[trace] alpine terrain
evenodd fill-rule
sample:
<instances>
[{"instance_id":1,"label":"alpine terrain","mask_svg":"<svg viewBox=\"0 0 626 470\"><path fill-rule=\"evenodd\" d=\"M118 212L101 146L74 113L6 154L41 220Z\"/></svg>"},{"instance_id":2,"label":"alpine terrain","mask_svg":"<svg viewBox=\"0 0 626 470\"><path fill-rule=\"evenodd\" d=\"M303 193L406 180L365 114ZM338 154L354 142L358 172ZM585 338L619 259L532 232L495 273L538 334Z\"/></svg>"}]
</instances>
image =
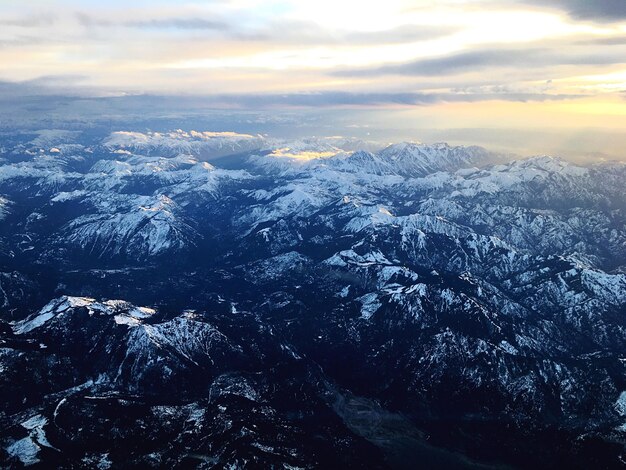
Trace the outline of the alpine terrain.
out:
<instances>
[{"instance_id":1,"label":"alpine terrain","mask_svg":"<svg viewBox=\"0 0 626 470\"><path fill-rule=\"evenodd\" d=\"M264 135L185 130L96 132L48 129L35 132L3 133L0 149L0 466L10 468L439 468L462 469L539 468L621 468L626 459L626 164L607 162L583 165L547 155L523 159L478 148L408 142L389 145L343 138L278 139Z\"/></svg>"}]
</instances>

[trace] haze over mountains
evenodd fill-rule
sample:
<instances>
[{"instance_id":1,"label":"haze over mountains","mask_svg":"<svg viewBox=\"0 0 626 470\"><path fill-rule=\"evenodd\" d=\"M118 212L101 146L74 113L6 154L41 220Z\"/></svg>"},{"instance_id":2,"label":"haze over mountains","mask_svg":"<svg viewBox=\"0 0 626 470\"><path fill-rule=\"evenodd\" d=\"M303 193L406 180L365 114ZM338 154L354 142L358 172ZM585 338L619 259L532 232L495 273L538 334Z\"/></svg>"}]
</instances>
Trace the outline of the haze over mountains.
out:
<instances>
[{"instance_id":1,"label":"haze over mountains","mask_svg":"<svg viewBox=\"0 0 626 470\"><path fill-rule=\"evenodd\" d=\"M128 2L112 0L104 4L90 0L32 0L28 2L3 2L0 11L0 123L38 122L34 129L58 127L58 123L118 122L117 128L125 129L123 121L163 118L211 118L211 122L185 128L261 133L302 138L314 135L344 135L390 142L418 139L428 142L444 141L457 145L481 145L504 153L565 155L582 160L623 159L626 116L624 100L626 51L624 6L617 0L567 0L547 2L536 0L389 0L383 3L371 0L320 0L316 2L245 0L168 2L164 0ZM245 125L256 119L264 122L263 129ZM231 125L237 112L241 118L238 125ZM160 130L170 130L180 126L168 125Z\"/></svg>"}]
</instances>

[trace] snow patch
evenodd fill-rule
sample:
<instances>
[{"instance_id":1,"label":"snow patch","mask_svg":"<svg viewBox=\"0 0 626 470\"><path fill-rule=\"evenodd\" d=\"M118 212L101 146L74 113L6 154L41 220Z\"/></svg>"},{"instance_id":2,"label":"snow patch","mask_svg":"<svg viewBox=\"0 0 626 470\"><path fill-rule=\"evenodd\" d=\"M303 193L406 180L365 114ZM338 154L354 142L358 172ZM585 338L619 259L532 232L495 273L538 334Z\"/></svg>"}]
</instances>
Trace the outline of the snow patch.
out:
<instances>
[{"instance_id":1,"label":"snow patch","mask_svg":"<svg viewBox=\"0 0 626 470\"><path fill-rule=\"evenodd\" d=\"M29 431L29 435L26 437L14 442L6 448L8 454L19 459L25 466L30 466L40 462L38 455L41 447L45 447L56 450L48 441L43 427L48 423L48 419L40 415L36 415L21 423L22 427Z\"/></svg>"},{"instance_id":2,"label":"snow patch","mask_svg":"<svg viewBox=\"0 0 626 470\"><path fill-rule=\"evenodd\" d=\"M357 299L362 304L361 311L361 318L368 320L375 314L382 305L376 293L369 293Z\"/></svg>"}]
</instances>

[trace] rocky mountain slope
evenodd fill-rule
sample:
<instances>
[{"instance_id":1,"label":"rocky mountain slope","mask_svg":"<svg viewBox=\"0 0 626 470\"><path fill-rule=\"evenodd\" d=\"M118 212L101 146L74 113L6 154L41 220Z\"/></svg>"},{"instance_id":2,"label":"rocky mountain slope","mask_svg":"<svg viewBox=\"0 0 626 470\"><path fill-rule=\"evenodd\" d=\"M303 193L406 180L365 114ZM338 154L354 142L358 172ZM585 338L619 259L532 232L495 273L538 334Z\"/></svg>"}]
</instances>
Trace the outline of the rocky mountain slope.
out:
<instances>
[{"instance_id":1,"label":"rocky mountain slope","mask_svg":"<svg viewBox=\"0 0 626 470\"><path fill-rule=\"evenodd\" d=\"M624 354L626 334L626 165L607 163L582 167L551 156L517 160L482 149L411 143L382 146L336 138L287 141L243 134L185 131L166 133L116 132L96 142L75 133L46 131L5 144L0 160L0 356L3 405L0 415L0 460L11 466L71 467L249 467L306 468L353 465L369 468L402 468L415 460L446 468L525 467L619 468L626 459L626 374Z\"/></svg>"}]
</instances>

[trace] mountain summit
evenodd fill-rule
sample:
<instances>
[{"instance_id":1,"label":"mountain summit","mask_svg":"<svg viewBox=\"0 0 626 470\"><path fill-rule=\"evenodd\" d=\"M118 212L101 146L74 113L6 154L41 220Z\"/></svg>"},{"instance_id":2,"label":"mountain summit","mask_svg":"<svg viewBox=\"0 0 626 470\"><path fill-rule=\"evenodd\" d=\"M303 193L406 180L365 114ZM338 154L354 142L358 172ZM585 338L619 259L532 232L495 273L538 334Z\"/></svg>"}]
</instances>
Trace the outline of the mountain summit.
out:
<instances>
[{"instance_id":1,"label":"mountain summit","mask_svg":"<svg viewBox=\"0 0 626 470\"><path fill-rule=\"evenodd\" d=\"M552 156L516 160L475 147L403 143L386 146L330 137L291 141L243 134L203 132L140 133L120 130L98 141L74 134L45 132L46 139L24 137L5 149L0 162L0 361L2 398L0 456L9 466L92 467L302 468L348 466L401 469L403 463L420 461L444 468L515 467L618 468L626 435L626 373L623 356L626 345L626 165L609 163L583 167Z\"/></svg>"}]
</instances>

